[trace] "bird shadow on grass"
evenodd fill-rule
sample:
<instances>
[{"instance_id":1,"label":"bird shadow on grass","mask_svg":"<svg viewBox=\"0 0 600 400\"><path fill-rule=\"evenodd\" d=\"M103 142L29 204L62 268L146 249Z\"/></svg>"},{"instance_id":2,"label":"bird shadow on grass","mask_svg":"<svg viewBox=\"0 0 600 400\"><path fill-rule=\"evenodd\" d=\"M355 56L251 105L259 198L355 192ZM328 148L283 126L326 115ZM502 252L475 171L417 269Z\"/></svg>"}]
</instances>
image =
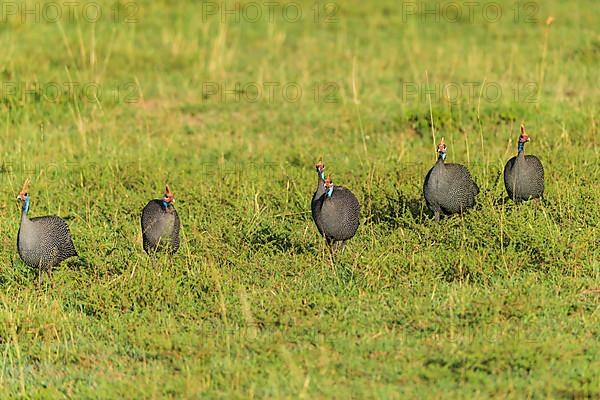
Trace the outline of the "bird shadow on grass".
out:
<instances>
[{"instance_id":1,"label":"bird shadow on grass","mask_svg":"<svg viewBox=\"0 0 600 400\"><path fill-rule=\"evenodd\" d=\"M25 286L37 279L37 270L28 266L17 256L10 259L10 267L4 273L0 274L0 286L4 287L8 285L15 284L21 286Z\"/></svg>"},{"instance_id":2,"label":"bird shadow on grass","mask_svg":"<svg viewBox=\"0 0 600 400\"><path fill-rule=\"evenodd\" d=\"M395 195L382 198L374 198L371 207L370 222L375 223L379 223L387 225L392 228L403 227L409 226L415 224L422 224L433 216L420 198L410 198L398 192Z\"/></svg>"},{"instance_id":3,"label":"bird shadow on grass","mask_svg":"<svg viewBox=\"0 0 600 400\"><path fill-rule=\"evenodd\" d=\"M533 199L522 201L514 201L507 195L503 196L498 196L493 199L491 203L493 207L503 207L507 210L511 210L529 206L537 208L547 208L552 206L552 202L545 198L537 199Z\"/></svg>"},{"instance_id":4,"label":"bird shadow on grass","mask_svg":"<svg viewBox=\"0 0 600 400\"><path fill-rule=\"evenodd\" d=\"M321 250L315 244L302 241L295 240L290 230L280 227L263 224L258 227L258 229L248 235L245 239L246 243L254 250L259 250L268 247L278 251L287 253L289 252L297 254L313 253L315 254Z\"/></svg>"},{"instance_id":5,"label":"bird shadow on grass","mask_svg":"<svg viewBox=\"0 0 600 400\"><path fill-rule=\"evenodd\" d=\"M64 267L74 271L87 271L91 270L92 266L91 263L84 257L80 256L78 257L73 257L67 260L63 263Z\"/></svg>"}]
</instances>

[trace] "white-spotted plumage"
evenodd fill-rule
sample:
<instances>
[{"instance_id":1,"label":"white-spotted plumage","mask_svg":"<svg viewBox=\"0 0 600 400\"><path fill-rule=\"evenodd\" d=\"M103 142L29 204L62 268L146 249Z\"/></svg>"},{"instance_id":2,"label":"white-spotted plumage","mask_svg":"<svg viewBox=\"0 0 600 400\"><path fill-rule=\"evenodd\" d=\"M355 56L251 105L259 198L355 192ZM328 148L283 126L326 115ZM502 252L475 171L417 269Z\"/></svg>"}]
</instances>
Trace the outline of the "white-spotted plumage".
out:
<instances>
[{"instance_id":1,"label":"white-spotted plumage","mask_svg":"<svg viewBox=\"0 0 600 400\"><path fill-rule=\"evenodd\" d=\"M313 197L313 217L320 234L324 236L333 256L340 245L344 248L346 241L352 238L356 233L359 226L360 212L360 205L355 195L348 188L341 186L334 186L329 176L321 183L322 176L320 176L317 191ZM320 185L323 184L322 195Z\"/></svg>"},{"instance_id":2,"label":"white-spotted plumage","mask_svg":"<svg viewBox=\"0 0 600 400\"><path fill-rule=\"evenodd\" d=\"M172 204L174 196L167 184L164 197L160 199L151 200L144 208L141 215L141 224L143 240L143 248L148 253L164 250L171 254L177 253L179 246L179 239L180 221L177 212Z\"/></svg>"},{"instance_id":3,"label":"white-spotted plumage","mask_svg":"<svg viewBox=\"0 0 600 400\"><path fill-rule=\"evenodd\" d=\"M28 266L40 269L40 282L42 277L42 272L46 272L51 278L52 268L68 258L78 256L71 237L69 229L64 220L57 216L47 216L31 218L28 217L30 199L27 192L29 179L27 180L17 198L21 201L22 210L21 213L21 218L17 241L17 246L18 252L21 258Z\"/></svg>"},{"instance_id":4,"label":"white-spotted plumage","mask_svg":"<svg viewBox=\"0 0 600 400\"><path fill-rule=\"evenodd\" d=\"M438 147L438 159L435 165L430 169L425 178L423 188L423 193L428 207L434 214L436 221L440 220L441 215L461 214L475 205L475 198L479 192L479 188L472 178L468 170L465 166L458 164L445 164L446 148L443 138Z\"/></svg>"},{"instance_id":5,"label":"white-spotted plumage","mask_svg":"<svg viewBox=\"0 0 600 400\"><path fill-rule=\"evenodd\" d=\"M531 199L538 199L543 197L544 189L544 169L542 163L535 155L524 155L524 146L530 139L526 133L524 125L522 123L518 147L518 154L507 161L504 170L504 181L506 190L509 198L516 202L525 201Z\"/></svg>"}]
</instances>

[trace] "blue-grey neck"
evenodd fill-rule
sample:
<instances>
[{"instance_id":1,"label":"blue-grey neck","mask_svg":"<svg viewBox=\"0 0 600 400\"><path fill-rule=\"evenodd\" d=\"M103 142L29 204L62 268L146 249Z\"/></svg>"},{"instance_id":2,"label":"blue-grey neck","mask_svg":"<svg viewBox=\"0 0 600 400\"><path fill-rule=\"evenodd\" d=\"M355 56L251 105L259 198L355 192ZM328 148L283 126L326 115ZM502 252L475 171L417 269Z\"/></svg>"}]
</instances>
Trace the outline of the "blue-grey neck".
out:
<instances>
[{"instance_id":1,"label":"blue-grey neck","mask_svg":"<svg viewBox=\"0 0 600 400\"><path fill-rule=\"evenodd\" d=\"M446 157L446 153L444 152L439 152L438 155L438 160L444 161Z\"/></svg>"},{"instance_id":2,"label":"blue-grey neck","mask_svg":"<svg viewBox=\"0 0 600 400\"><path fill-rule=\"evenodd\" d=\"M518 146L518 153L520 153L524 152L524 142L519 141Z\"/></svg>"},{"instance_id":3,"label":"blue-grey neck","mask_svg":"<svg viewBox=\"0 0 600 400\"><path fill-rule=\"evenodd\" d=\"M332 186L328 188L326 193L328 198L331 198L333 193L334 188L332 187L334 186Z\"/></svg>"},{"instance_id":4,"label":"blue-grey neck","mask_svg":"<svg viewBox=\"0 0 600 400\"><path fill-rule=\"evenodd\" d=\"M163 198L162 200L162 204L165 209L169 208L168 207L168 204Z\"/></svg>"},{"instance_id":5,"label":"blue-grey neck","mask_svg":"<svg viewBox=\"0 0 600 400\"><path fill-rule=\"evenodd\" d=\"M30 203L30 198L28 197L27 196L23 203L22 208L22 212L25 214L27 214L29 209Z\"/></svg>"},{"instance_id":6,"label":"blue-grey neck","mask_svg":"<svg viewBox=\"0 0 600 400\"><path fill-rule=\"evenodd\" d=\"M325 180L325 175L324 170L320 171L318 173L321 180Z\"/></svg>"},{"instance_id":7,"label":"blue-grey neck","mask_svg":"<svg viewBox=\"0 0 600 400\"><path fill-rule=\"evenodd\" d=\"M325 191L324 180L324 172L318 171L318 179L317 186L315 192L313 196L313 201L319 198L325 194L326 190Z\"/></svg>"}]
</instances>

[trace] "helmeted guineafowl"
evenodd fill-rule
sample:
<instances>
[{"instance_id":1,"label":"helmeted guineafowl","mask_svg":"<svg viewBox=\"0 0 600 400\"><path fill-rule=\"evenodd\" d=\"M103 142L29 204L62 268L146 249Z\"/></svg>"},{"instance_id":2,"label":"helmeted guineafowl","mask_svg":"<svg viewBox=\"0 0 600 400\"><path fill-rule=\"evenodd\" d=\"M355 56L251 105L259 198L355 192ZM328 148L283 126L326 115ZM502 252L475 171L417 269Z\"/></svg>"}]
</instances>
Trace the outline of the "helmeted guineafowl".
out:
<instances>
[{"instance_id":1,"label":"helmeted guineafowl","mask_svg":"<svg viewBox=\"0 0 600 400\"><path fill-rule=\"evenodd\" d=\"M179 249L179 239L180 221L177 212L173 206L174 196L167 184L163 198L151 200L142 210L141 221L143 240L143 248L148 254L160 250L164 250L173 255Z\"/></svg>"},{"instance_id":2,"label":"helmeted guineafowl","mask_svg":"<svg viewBox=\"0 0 600 400\"><path fill-rule=\"evenodd\" d=\"M524 125L522 123L518 146L518 155L511 158L506 164L504 170L504 179L505 187L509 197L514 201L518 202L530 199L538 199L542 197L544 192L544 170L541 162L536 156L524 154L524 146L530 139L526 133Z\"/></svg>"},{"instance_id":3,"label":"helmeted guineafowl","mask_svg":"<svg viewBox=\"0 0 600 400\"><path fill-rule=\"evenodd\" d=\"M458 164L445 164L447 148L443 137L437 149L438 157L436 164L430 169L425 178L423 189L424 196L428 207L434 214L436 221L439 221L442 214L449 215L458 213L462 213L475 205L475 197L479 192L479 188L473 180L468 170L465 166Z\"/></svg>"},{"instance_id":4,"label":"helmeted guineafowl","mask_svg":"<svg viewBox=\"0 0 600 400\"><path fill-rule=\"evenodd\" d=\"M57 216L46 216L29 219L28 215L30 204L30 198L28 194L28 187L29 179L27 179L17 197L21 204L22 209L20 225L18 233L17 246L20 257L28 266L35 268L39 268L39 281L41 284L42 278L42 272L46 272L49 278L52 279L52 268L68 258L78 256L71 237L69 229L64 220Z\"/></svg>"},{"instance_id":5,"label":"helmeted guineafowl","mask_svg":"<svg viewBox=\"0 0 600 400\"><path fill-rule=\"evenodd\" d=\"M340 245L344 248L346 241L352 238L358 229L359 223L360 206L358 201L354 194L348 189L342 186L334 186L331 180L330 175L323 181L324 193L317 198L315 206L315 221L321 235L324 236L333 256Z\"/></svg>"},{"instance_id":6,"label":"helmeted guineafowl","mask_svg":"<svg viewBox=\"0 0 600 400\"><path fill-rule=\"evenodd\" d=\"M313 195L311 203L311 211L313 220L316 225L320 235L322 236L323 234L322 228L320 224L320 220L318 219L318 215L320 211L319 202L320 198L325 194L325 188L324 184L325 180L325 168L321 159L315 166L318 177L317 188Z\"/></svg>"}]
</instances>

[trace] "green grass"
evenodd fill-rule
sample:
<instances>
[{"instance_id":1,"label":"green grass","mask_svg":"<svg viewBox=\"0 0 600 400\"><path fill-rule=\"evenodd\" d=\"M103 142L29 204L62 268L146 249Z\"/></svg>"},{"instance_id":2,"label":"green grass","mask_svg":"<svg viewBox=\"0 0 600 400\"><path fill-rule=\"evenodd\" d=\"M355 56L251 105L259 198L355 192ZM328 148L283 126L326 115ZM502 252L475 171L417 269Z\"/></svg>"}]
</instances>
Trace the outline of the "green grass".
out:
<instances>
[{"instance_id":1,"label":"green grass","mask_svg":"<svg viewBox=\"0 0 600 400\"><path fill-rule=\"evenodd\" d=\"M600 396L600 294L600 215L599 112L600 12L594 1L543 1L536 14L539 23L514 23L509 1L501 2L505 15L497 24L484 21L478 7L473 22L421 21L419 16L403 17L401 4L393 0L370 3L343 0L332 24L313 22L312 2L301 2L304 18L298 23L285 22L278 7L275 22L221 21L218 16L203 20L200 2L140 2L134 24L62 19L61 24L29 21L9 16L0 26L2 92L0 117L3 206L0 210L3 245L0 251L0 393L7 398L334 398L595 398ZM31 177L31 216L58 214L68 220L80 258L65 263L54 272L55 288L36 286L37 275L20 261L15 245L20 215L15 198L25 177ZM335 183L351 188L362 204L361 227L333 267L310 217L309 202L317 182L313 165L321 154ZM475 210L434 224L421 196L422 180L434 159L429 100L437 138L446 137L449 161L467 164L482 190ZM154 263L142 252L139 214L147 201L160 196L166 179L171 184L182 223L182 248L173 259L162 257ZM515 153L520 121L524 121L532 139L525 151L541 158L546 170L546 198L542 205L506 203L501 174L505 161ZM63 95L58 102L44 101L39 93L20 98L8 94L6 83L96 83L105 93L119 85L118 101L106 96L97 102ZM202 95L207 81L228 87L255 82L297 83L304 91L299 102L286 102L276 90L273 101ZM457 105L434 96L403 97L403 82L422 85L431 84L479 82L473 98L464 93ZM484 101L479 94L482 82L498 84L503 90L498 102ZM314 82L327 93L336 85L335 103L314 100ZM538 102L527 102L528 82L542 88ZM545 56L545 19L551 15L557 19L548 32ZM126 103L130 83L138 84L133 103ZM102 2L107 17L114 2Z\"/></svg>"}]
</instances>

